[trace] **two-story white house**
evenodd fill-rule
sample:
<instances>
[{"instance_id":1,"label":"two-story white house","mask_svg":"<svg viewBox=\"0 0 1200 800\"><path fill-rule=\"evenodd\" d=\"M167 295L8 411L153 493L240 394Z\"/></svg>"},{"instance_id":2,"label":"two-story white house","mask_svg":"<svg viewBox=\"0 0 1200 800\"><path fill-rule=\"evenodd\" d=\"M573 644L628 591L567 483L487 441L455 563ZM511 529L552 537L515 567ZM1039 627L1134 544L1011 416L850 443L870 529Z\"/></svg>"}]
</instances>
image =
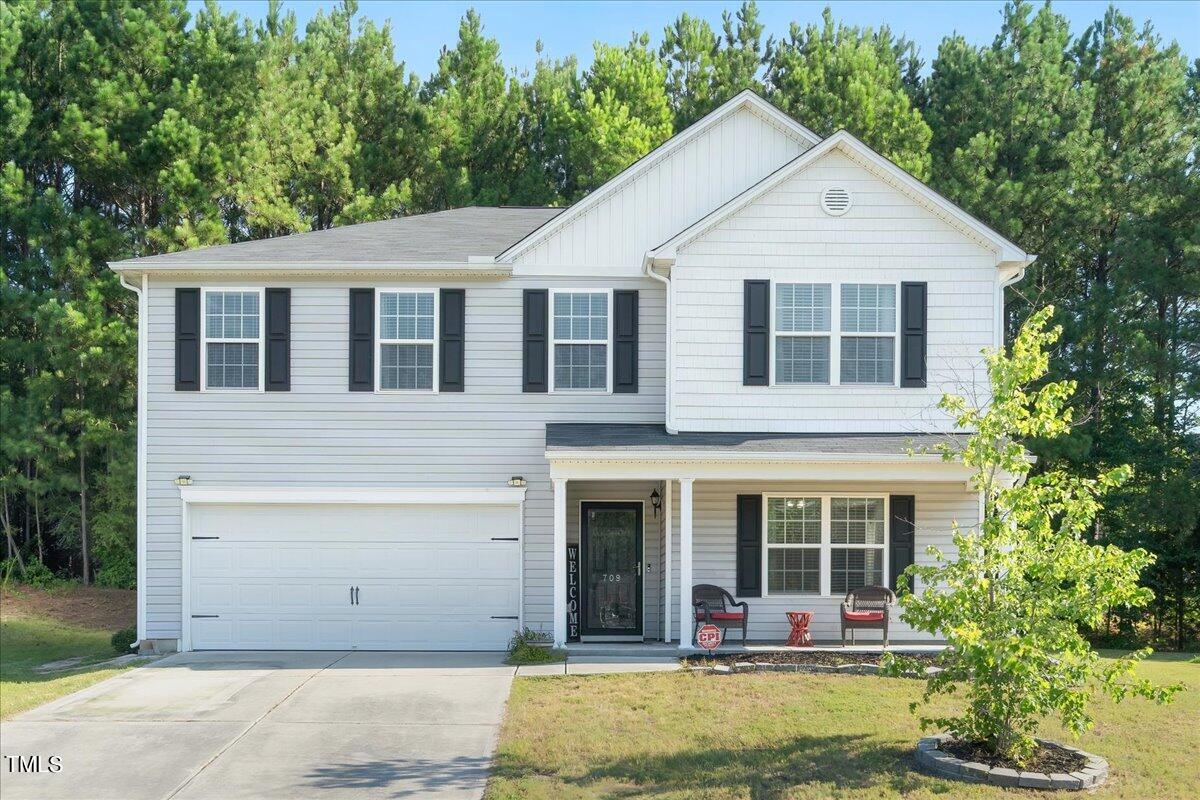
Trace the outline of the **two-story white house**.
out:
<instances>
[{"instance_id":1,"label":"two-story white house","mask_svg":"<svg viewBox=\"0 0 1200 800\"><path fill-rule=\"evenodd\" d=\"M963 466L919 450L957 434L936 405L945 390L986 390L981 349L1000 344L1003 292L1035 258L843 131L823 139L748 91L740 94L569 208L468 208L112 263L139 301L138 633L145 647L161 649L501 649L518 627L552 632L556 641L693 641L692 586L716 584L749 604L749 638L780 641L789 631L785 611L810 610L817 639L835 638L841 598L861 585L887 585L930 544L948 546L953 523L974 524L980 508ZM892 639L920 638L894 621Z\"/></svg>"}]
</instances>

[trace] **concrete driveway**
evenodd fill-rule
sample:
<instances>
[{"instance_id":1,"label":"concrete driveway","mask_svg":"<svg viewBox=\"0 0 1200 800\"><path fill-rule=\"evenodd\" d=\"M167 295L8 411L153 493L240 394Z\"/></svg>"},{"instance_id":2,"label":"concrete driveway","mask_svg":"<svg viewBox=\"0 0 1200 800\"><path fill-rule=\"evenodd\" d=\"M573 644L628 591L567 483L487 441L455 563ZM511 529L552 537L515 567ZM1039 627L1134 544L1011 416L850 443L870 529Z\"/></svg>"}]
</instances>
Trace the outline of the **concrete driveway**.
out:
<instances>
[{"instance_id":1,"label":"concrete driveway","mask_svg":"<svg viewBox=\"0 0 1200 800\"><path fill-rule=\"evenodd\" d=\"M460 653L294 652L183 653L129 672L10 720L0 725L0 795L6 800L61 798L75 800L194 800L198 798L480 798L515 669L502 665L502 654ZM9 756L41 756L41 773L13 772ZM48 757L59 756L62 769L49 772Z\"/></svg>"}]
</instances>

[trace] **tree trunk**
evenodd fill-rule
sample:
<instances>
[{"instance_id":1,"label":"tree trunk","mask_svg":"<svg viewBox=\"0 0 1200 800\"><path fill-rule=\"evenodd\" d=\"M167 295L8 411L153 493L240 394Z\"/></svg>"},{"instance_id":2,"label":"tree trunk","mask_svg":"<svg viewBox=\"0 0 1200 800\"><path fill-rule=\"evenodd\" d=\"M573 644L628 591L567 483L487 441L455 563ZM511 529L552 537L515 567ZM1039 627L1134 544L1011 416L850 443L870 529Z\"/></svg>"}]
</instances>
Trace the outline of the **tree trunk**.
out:
<instances>
[{"instance_id":1,"label":"tree trunk","mask_svg":"<svg viewBox=\"0 0 1200 800\"><path fill-rule=\"evenodd\" d=\"M2 518L0 521L4 529L8 553L7 557L11 559L15 557L19 570L23 576L25 572L25 565L19 548L14 540L13 533L9 511L9 502L8 493L6 490L3 495L3 505L0 511Z\"/></svg>"},{"instance_id":2,"label":"tree trunk","mask_svg":"<svg viewBox=\"0 0 1200 800\"><path fill-rule=\"evenodd\" d=\"M82 582L84 586L90 585L90 568L88 534L88 489L86 479L86 460L85 447L81 441L79 450L80 508L80 531L81 543L80 550L82 563L81 568Z\"/></svg>"}]
</instances>

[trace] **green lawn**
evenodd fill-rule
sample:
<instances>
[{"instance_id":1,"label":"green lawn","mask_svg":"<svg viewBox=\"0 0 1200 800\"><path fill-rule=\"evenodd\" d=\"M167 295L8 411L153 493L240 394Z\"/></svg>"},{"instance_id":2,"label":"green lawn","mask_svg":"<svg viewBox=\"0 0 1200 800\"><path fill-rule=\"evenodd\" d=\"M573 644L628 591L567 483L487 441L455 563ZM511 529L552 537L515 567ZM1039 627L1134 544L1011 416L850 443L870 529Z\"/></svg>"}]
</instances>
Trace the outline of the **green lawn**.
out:
<instances>
[{"instance_id":1,"label":"green lawn","mask_svg":"<svg viewBox=\"0 0 1200 800\"><path fill-rule=\"evenodd\" d=\"M87 665L116 656L110 643L111 631L93 629L71 625L47 618L22 616L0 619L0 719L8 717L83 688L119 673L128 668L105 668ZM77 656L85 658L84 666L65 672L48 675L35 672L34 667L49 662Z\"/></svg>"},{"instance_id":2,"label":"green lawn","mask_svg":"<svg viewBox=\"0 0 1200 800\"><path fill-rule=\"evenodd\" d=\"M1032 796L1036 793L969 785L924 776L911 770L911 752L920 733L907 704L919 696L921 681L860 676L759 673L723 676L685 672L516 679L487 796L489 800L635 797L784 799L789 798L990 798ZM1109 758L1111 779L1096 795L1105 798L1180 798L1200 796L1200 664L1191 656L1161 655L1143 666L1144 674L1160 682L1183 682L1190 688L1165 707L1134 699L1118 706L1105 700L1098 703L1096 728L1080 740L1080 746ZM1050 739L1070 740L1051 724L1044 732Z\"/></svg>"}]
</instances>

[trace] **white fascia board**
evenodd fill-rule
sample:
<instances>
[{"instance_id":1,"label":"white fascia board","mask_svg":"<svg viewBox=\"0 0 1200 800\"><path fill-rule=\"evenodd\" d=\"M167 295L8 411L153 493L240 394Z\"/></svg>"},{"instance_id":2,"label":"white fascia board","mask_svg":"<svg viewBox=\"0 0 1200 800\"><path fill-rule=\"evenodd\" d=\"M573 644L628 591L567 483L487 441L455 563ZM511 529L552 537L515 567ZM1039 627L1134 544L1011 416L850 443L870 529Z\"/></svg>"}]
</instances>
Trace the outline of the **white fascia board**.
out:
<instances>
[{"instance_id":1,"label":"white fascia board","mask_svg":"<svg viewBox=\"0 0 1200 800\"><path fill-rule=\"evenodd\" d=\"M865 168L950 224L997 254L997 265L1008 264L1028 265L1036 258L926 185L846 131L841 130L806 151L739 195L657 247L647 252L645 258L656 265L674 264L679 250L835 149L840 151Z\"/></svg>"},{"instance_id":2,"label":"white fascia board","mask_svg":"<svg viewBox=\"0 0 1200 800\"><path fill-rule=\"evenodd\" d=\"M497 264L489 258L487 262L473 261L465 263L406 262L377 263L357 261L337 261L311 262L282 266L278 264L247 262L242 263L168 264L139 263L135 260L123 262L109 262L108 267L117 274L127 277L149 276L163 278L198 276L204 278L248 276L285 277L367 276L382 277L442 277L464 279L497 278L512 277L512 266Z\"/></svg>"},{"instance_id":3,"label":"white fascia board","mask_svg":"<svg viewBox=\"0 0 1200 800\"><path fill-rule=\"evenodd\" d=\"M681 147L699 136L739 109L747 108L795 139L815 145L821 141L818 135L747 88L687 128L667 140L583 198L511 246L496 258L497 263L512 263L522 254L544 241L551 235L580 217L590 209L613 195L618 189L665 159Z\"/></svg>"},{"instance_id":4,"label":"white fascia board","mask_svg":"<svg viewBox=\"0 0 1200 800\"><path fill-rule=\"evenodd\" d=\"M689 478L700 480L769 482L774 481L921 483L957 483L968 489L972 473L970 469L957 462L901 460L883 460L872 462L779 460L743 461L696 460L692 459L641 461L628 458L624 461L573 460L556 458L550 461L552 478L572 480L655 480Z\"/></svg>"},{"instance_id":5,"label":"white fascia board","mask_svg":"<svg viewBox=\"0 0 1200 800\"><path fill-rule=\"evenodd\" d=\"M405 488L365 487L273 487L197 486L180 486L180 499L187 504L348 504L371 505L519 505L524 499L526 489L522 487L409 487Z\"/></svg>"}]
</instances>

